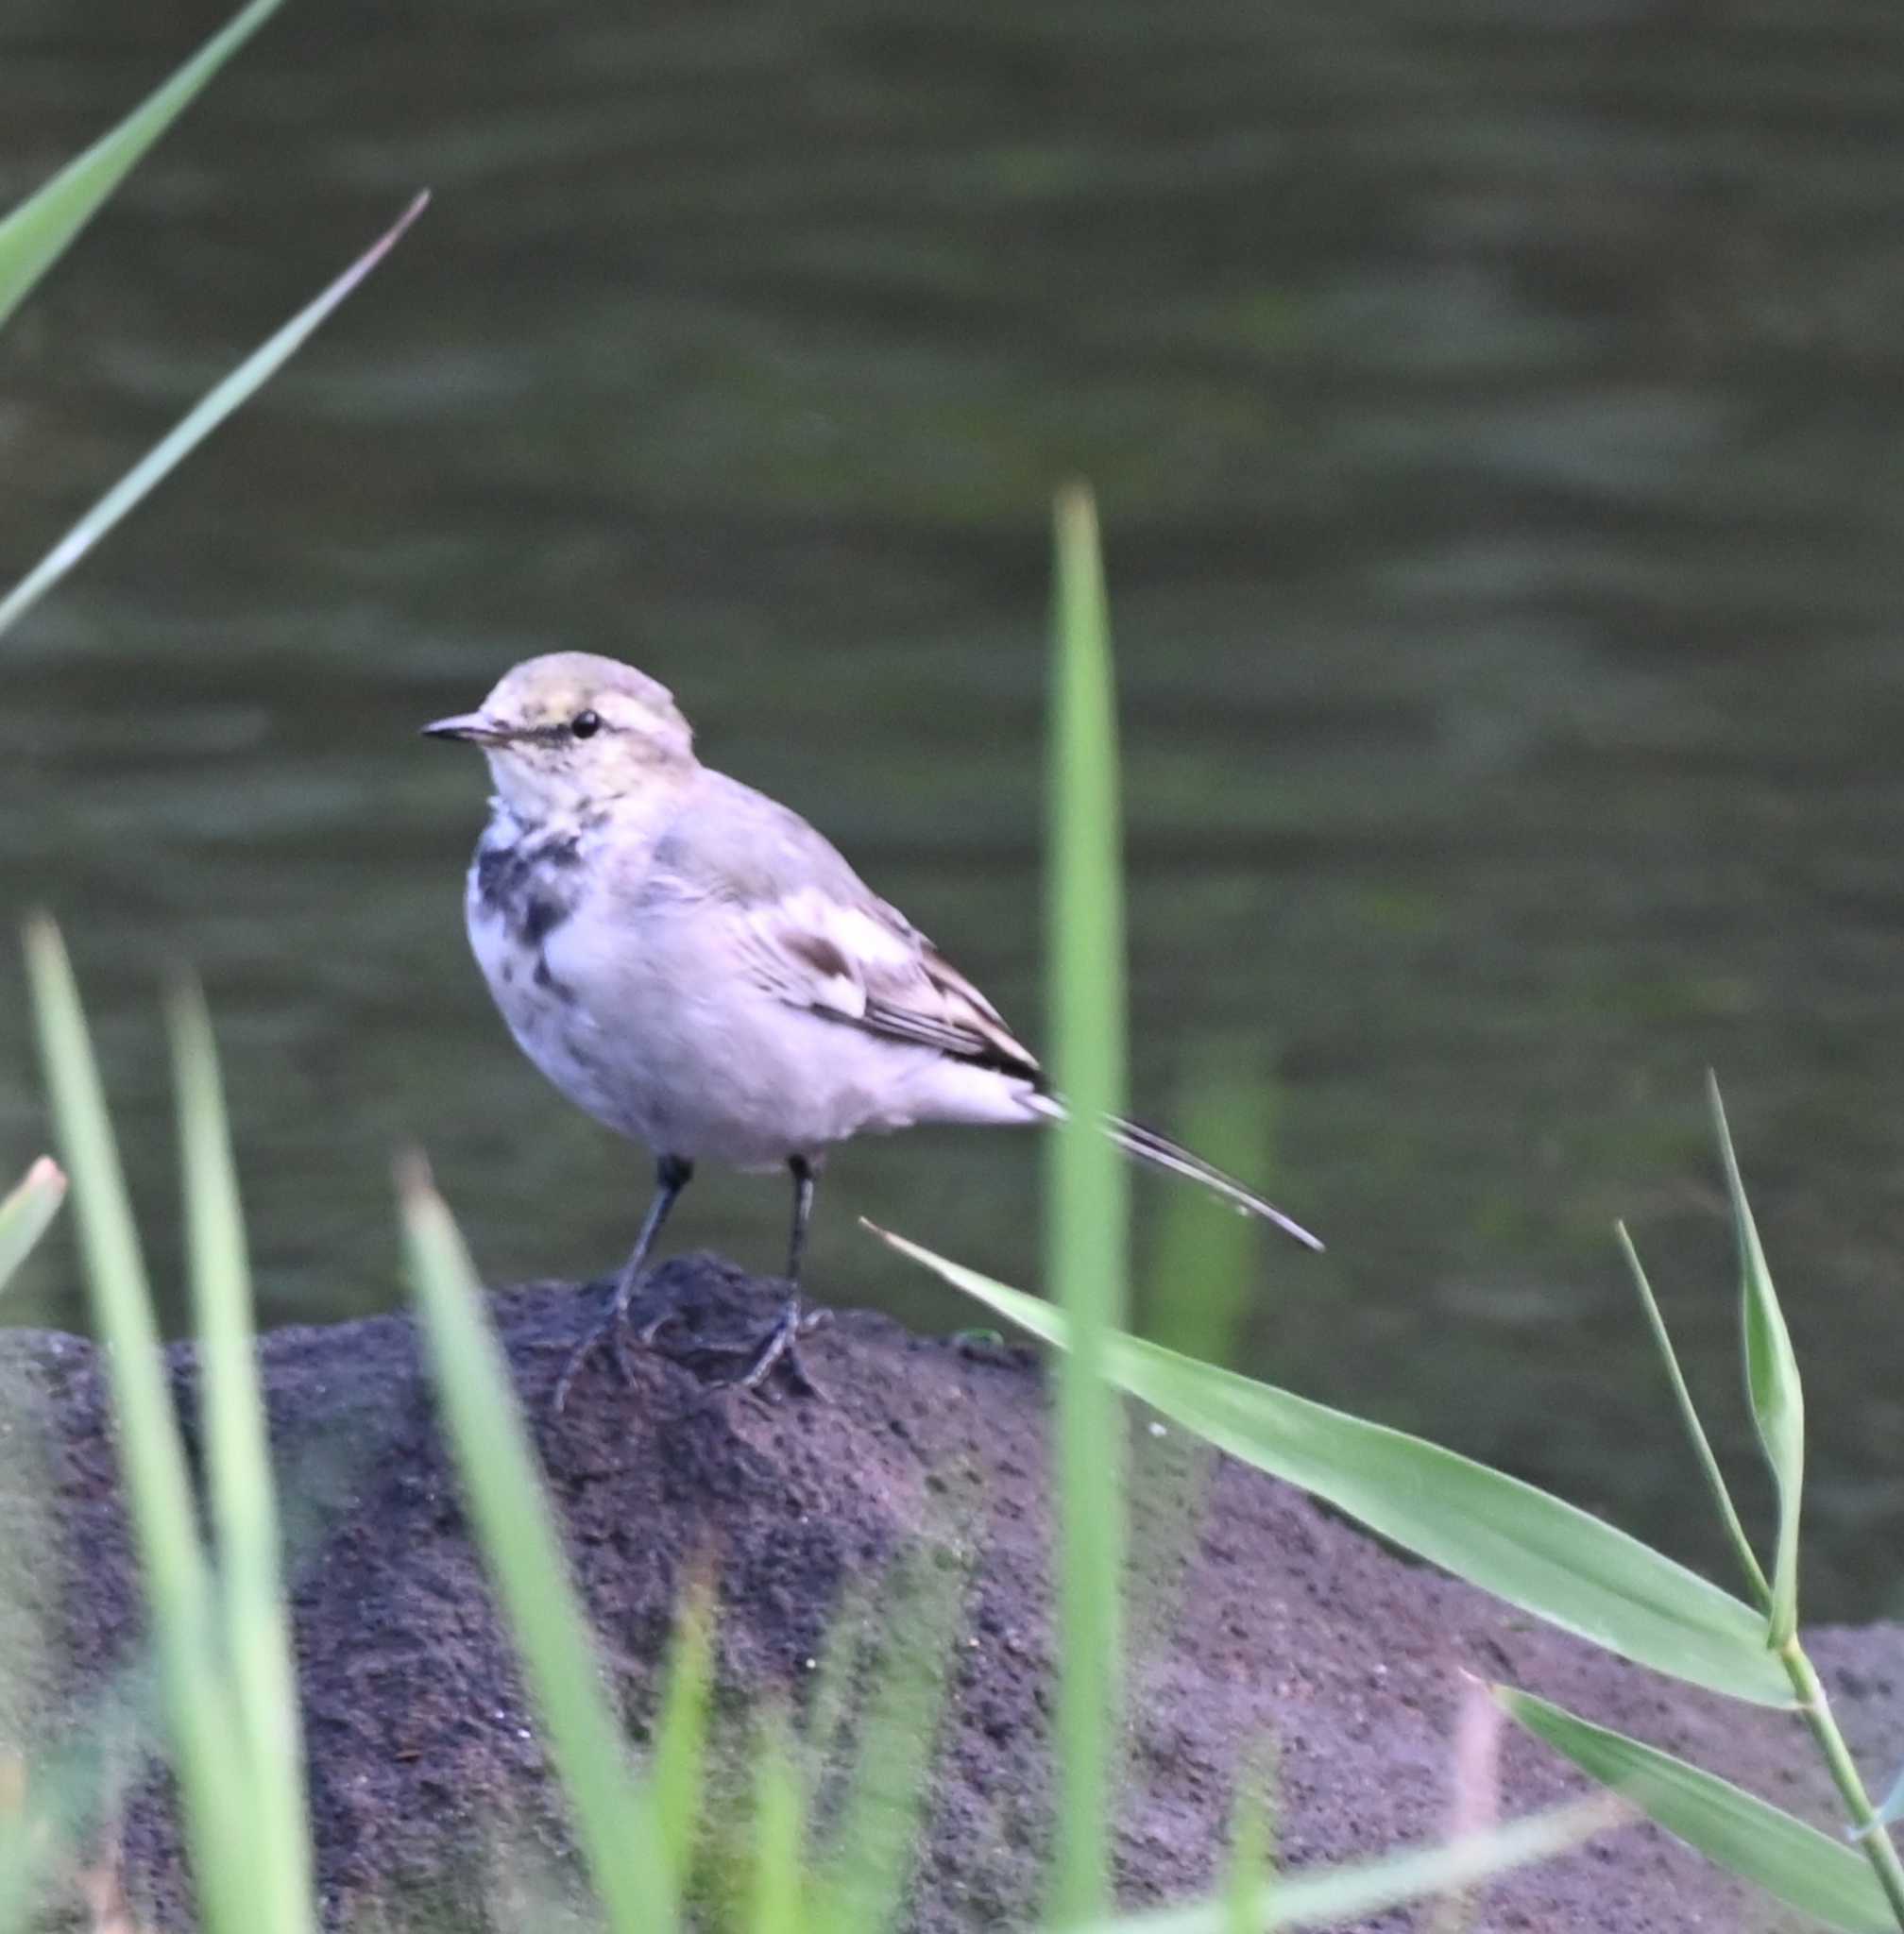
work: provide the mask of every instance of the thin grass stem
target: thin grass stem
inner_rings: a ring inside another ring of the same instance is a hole
[[[1059,1546],[1058,1822],[1050,1909],[1059,1925],[1088,1921],[1102,1911],[1110,1892],[1111,1775],[1120,1706],[1122,1524],[1120,1406],[1106,1374],[1108,1334],[1125,1324],[1129,1196],[1122,1162],[1096,1123],[1122,1110],[1125,1082],[1124,945],[1116,733],[1105,592],[1095,510],[1087,491],[1076,486],[1060,495],[1056,511],[1056,601],[1049,787],[1051,1011],[1054,1070],[1071,1113],[1052,1137],[1046,1281],[1069,1318],[1073,1347],[1057,1377]]]
[[[1778,1654],[1792,1679],[1800,1712],[1815,1740],[1857,1831],[1855,1841],[1870,1863],[1900,1928],[1904,1930],[1904,1862],[1871,1800],[1833,1713],[1824,1685],[1795,1635],[1779,1648]]]
[[[1760,1606],[1770,1613],[1773,1589],[1753,1550],[1694,1404],[1656,1298],[1624,1220],[1615,1224],[1616,1233],[1667,1373],[1684,1424],[1738,1561]]]
[[[256,1848],[247,1779],[230,1749],[238,1731],[235,1704],[221,1666],[210,1569],[199,1535],[193,1487],[174,1409],[146,1273],[91,1038],[64,944],[51,920],[37,915],[26,928],[26,957],[42,1054],[59,1139],[74,1186],[78,1230],[95,1324],[104,1342],[118,1435],[118,1459],[152,1619],[196,1884],[205,1924],[221,1934],[256,1925]]]
[[[209,1510],[216,1537],[216,1586],[225,1630],[226,1659],[249,1755],[259,1872],[264,1894],[253,1908],[261,1926],[281,1934],[306,1934],[314,1925],[310,1840],[302,1772],[302,1746],[289,1618],[280,1570],[280,1539],[252,1313],[252,1290],[242,1211],[214,1040],[202,995],[195,982],[180,980],[167,1004],[177,1091],[190,1275],[200,1351]]]

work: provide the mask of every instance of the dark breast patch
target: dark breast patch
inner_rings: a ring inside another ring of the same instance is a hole
[[[576,998],[574,989],[554,975],[549,964],[546,953],[538,949],[533,973],[533,978],[536,985],[552,994],[566,1005],[573,1005]]]
[[[532,975],[538,986],[565,994],[548,966],[544,946],[548,936],[570,918],[576,905],[572,875],[580,858],[578,839],[572,832],[556,835],[530,836],[509,843],[482,843],[475,861],[475,895],[484,909],[501,922],[511,940],[536,957]]]
[[[568,918],[570,909],[548,895],[532,890],[525,895],[520,913],[520,936],[525,942],[539,949],[547,934]]]

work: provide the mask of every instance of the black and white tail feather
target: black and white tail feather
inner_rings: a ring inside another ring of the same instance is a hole
[[[1119,1149],[1134,1160],[1196,1181],[1234,1207],[1240,1213],[1270,1223],[1314,1251],[1322,1252],[1325,1246],[1317,1236],[1249,1187],[1181,1144],[1144,1124],[1113,1115],[1102,1120],[1102,1129]],[[1026,1099],[1032,1111],[1053,1122],[1068,1119],[1068,1110],[1057,1096],[1043,1089]]]
[[[1004,1076],[1012,1082],[1009,1105],[1038,1120],[1062,1121],[1069,1115],[1064,1102],[1048,1088],[1037,1059],[1012,1032],[991,1001],[885,902],[870,902],[871,909],[903,951],[899,963],[882,963],[897,984],[889,993],[880,982],[881,962],[862,946],[852,956],[830,938],[824,945],[808,934],[778,932],[780,947],[810,963],[827,961],[829,993],[816,997],[810,975],[805,990],[823,1013],[885,1038],[931,1048],[952,1060]],[[1258,1194],[1188,1148],[1143,1124],[1114,1115],[1100,1125],[1115,1145],[1131,1158],[1199,1183],[1244,1213],[1270,1223],[1313,1250],[1322,1252],[1322,1241]],[[809,919],[815,910],[810,901],[801,909]]]

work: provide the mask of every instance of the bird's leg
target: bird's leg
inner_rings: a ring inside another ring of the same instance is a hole
[[[748,1367],[734,1381],[740,1388],[759,1389],[777,1365],[784,1365],[791,1386],[802,1395],[820,1395],[800,1359],[797,1340],[822,1318],[824,1312],[803,1312],[800,1285],[800,1273],[816,1187],[816,1170],[807,1158],[797,1155],[789,1158],[788,1167],[793,1182],[793,1210],[787,1271],[789,1294],[772,1331],[754,1352]]]
[[[628,1311],[651,1250],[672,1209],[693,1174],[692,1162],[679,1157],[665,1154],[657,1161],[656,1188],[634,1247],[618,1278],[605,1312],[570,1353],[554,1386],[551,1409],[560,1415],[575,1377],[595,1348],[605,1339],[624,1382],[632,1378],[622,1340]],[[666,1315],[641,1330],[638,1340],[649,1345]]]

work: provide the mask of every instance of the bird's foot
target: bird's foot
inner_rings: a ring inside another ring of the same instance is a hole
[[[718,1380],[720,1386],[750,1390],[771,1399],[773,1379],[777,1368],[788,1387],[798,1396],[824,1399],[824,1392],[807,1370],[800,1354],[799,1340],[830,1318],[830,1311],[804,1308],[798,1295],[787,1299],[768,1334],[756,1345],[710,1346],[695,1353],[710,1357],[746,1358],[745,1366],[736,1373]]]
[[[680,1320],[680,1312],[671,1305],[662,1309],[653,1317],[635,1330],[635,1339],[639,1347],[650,1349],[657,1349],[657,1339],[664,1330]]]
[[[777,1366],[794,1395],[821,1399],[824,1394],[807,1370],[799,1351],[799,1339],[822,1324],[830,1314],[821,1308],[804,1312],[797,1297],[788,1301],[772,1330],[754,1353],[753,1360],[742,1373],[731,1381],[735,1387],[764,1393]]]
[[[702,1341],[690,1336],[670,1346],[660,1341],[664,1332],[684,1321],[681,1310],[669,1305],[640,1324],[634,1321],[627,1299],[611,1295],[607,1307],[570,1353],[554,1383],[550,1408],[552,1417],[561,1417],[575,1381],[590,1358],[604,1346],[624,1385],[635,1382],[629,1349],[654,1351],[688,1366],[742,1359],[743,1366],[737,1371],[709,1379],[716,1387],[748,1389],[772,1400],[776,1380],[798,1396],[822,1398],[824,1394],[805,1367],[798,1347],[800,1339],[831,1318],[829,1310],[806,1308],[796,1296],[785,1301],[772,1329],[757,1343],[735,1344]]]
[[[611,1294],[606,1309],[570,1351],[554,1384],[550,1405],[552,1417],[562,1415],[571,1388],[583,1366],[604,1344],[624,1386],[634,1383],[634,1371],[628,1353],[630,1332],[637,1348],[652,1349],[660,1332],[676,1318],[677,1312],[669,1307],[637,1328],[631,1324],[628,1298],[619,1292]]]

